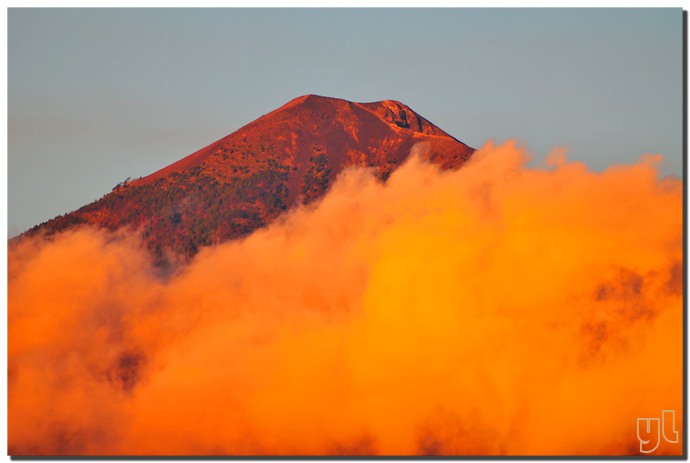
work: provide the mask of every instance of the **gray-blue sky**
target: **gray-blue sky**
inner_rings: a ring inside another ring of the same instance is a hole
[[[645,153],[664,154],[663,174],[682,174],[682,11],[678,9],[412,9],[402,10],[380,9],[222,9],[10,9],[8,15],[8,225],[10,236],[62,213],[69,212],[102,196],[123,178],[144,176],[222,137],[297,96],[311,93],[357,101],[399,100],[462,141],[479,148],[487,140],[523,139],[536,159],[542,159],[554,147],[570,147],[569,158],[583,161],[596,171],[614,163],[632,163]]]

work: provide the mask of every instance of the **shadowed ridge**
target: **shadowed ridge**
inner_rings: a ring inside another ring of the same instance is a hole
[[[355,103],[358,105],[370,111],[378,116],[387,123],[392,124],[400,128],[409,129],[423,134],[443,137],[454,138],[418,114],[402,103],[394,100],[383,100],[383,101],[368,103]]]

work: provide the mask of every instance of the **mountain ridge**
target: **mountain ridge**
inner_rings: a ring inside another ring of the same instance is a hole
[[[140,231],[147,245],[161,261],[168,250],[191,258],[203,246],[240,237],[271,222],[284,211],[295,205],[313,201],[324,195],[341,170],[349,166],[373,167],[382,182],[405,160],[416,143],[425,141],[428,147],[423,157],[445,169],[459,168],[475,150],[439,128],[399,101],[391,100],[363,103],[309,94],[296,98],[216,141],[175,162],[139,179],[122,182],[102,198],[74,211],[34,227],[24,234],[31,235],[42,231],[49,234],[85,223],[113,230],[124,226]]]

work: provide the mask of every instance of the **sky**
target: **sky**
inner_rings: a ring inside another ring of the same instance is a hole
[[[631,164],[646,153],[663,155],[662,174],[682,176],[682,9],[669,9],[19,9],[8,9],[8,232],[10,237],[46,220],[71,211],[100,198],[121,180],[148,175],[236,130],[294,98],[309,93],[361,102],[391,99],[401,101],[445,131],[477,149],[488,140],[520,139],[539,162],[555,148],[567,148],[569,159],[583,161],[595,172],[615,163]]]

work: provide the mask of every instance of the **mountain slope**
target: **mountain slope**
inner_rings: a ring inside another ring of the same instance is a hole
[[[28,230],[28,236],[44,230],[48,234],[81,224],[90,224],[111,229],[125,226],[140,231],[148,247],[162,260],[166,249],[191,257],[203,246],[242,236],[272,221],[282,212],[297,203],[308,203],[324,194],[339,172],[346,166],[368,166],[376,168],[379,178],[385,180],[392,171],[405,160],[416,143],[426,142],[425,156],[445,169],[460,167],[474,150],[441,130],[401,103],[389,100],[373,103],[358,103],[312,95],[306,95],[295,99],[208,146],[150,175],[131,182],[123,182],[102,198],[69,214],[58,217]]]

